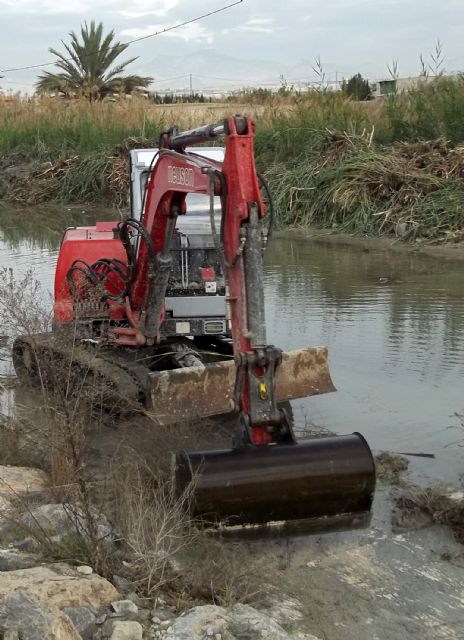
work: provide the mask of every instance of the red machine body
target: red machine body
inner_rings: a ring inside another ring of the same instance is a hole
[[[117,229],[117,221],[113,222],[97,222],[95,226],[72,228],[66,229],[61,245],[55,273],[54,294],[54,321],[59,324],[74,322],[74,301],[67,282],[67,275],[76,258],[83,257],[90,265],[101,258],[117,258],[126,264],[127,260],[126,252],[119,238],[115,236],[114,229]],[[121,309],[114,309],[115,317],[121,317]]]
[[[265,212],[254,161],[254,122],[249,118],[235,118],[231,117],[220,131],[225,134],[225,154],[223,163],[185,152],[184,148],[192,138],[198,142],[198,131],[191,132],[184,141],[176,141],[174,134],[163,134],[159,157],[149,179],[141,222],[149,237],[148,241],[139,242],[133,278],[127,295],[118,300],[106,300],[106,314],[109,321],[121,321],[121,326],[112,326],[108,333],[108,340],[118,345],[138,347],[159,342],[160,330],[164,317],[164,297],[167,285],[167,269],[163,270],[163,261],[169,264],[169,250],[177,216],[186,214],[185,198],[188,192],[222,196],[225,201],[223,236],[223,248],[227,269],[228,295],[227,299],[231,312],[232,335],[235,355],[265,348],[266,344],[263,338],[264,325],[254,335],[250,328],[256,319],[257,310],[260,324],[264,323],[262,294],[255,301],[261,309],[255,310],[248,293],[255,282],[255,295],[262,291],[262,282],[256,283],[256,278],[261,276],[262,265],[260,261],[249,266],[237,259],[243,248],[242,224],[250,218],[250,206],[254,209],[257,224]],[[105,258],[118,261],[128,267],[128,254],[118,234],[118,223],[104,222],[95,226],[67,230],[61,246],[55,278],[55,324],[67,323],[75,320],[76,292],[84,304],[86,296],[88,275],[81,270],[80,265],[87,267]],[[243,384],[240,404],[243,412],[248,415],[250,407],[248,384]],[[256,365],[254,373],[261,381],[261,395],[272,393],[263,380],[264,360],[262,365]],[[267,431],[256,426],[254,441],[264,444],[273,441]],[[103,283],[108,293],[114,296],[117,277],[112,273]],[[205,133],[205,138],[217,136],[210,126]],[[150,265],[149,259],[150,243],[156,262]],[[211,278],[211,271],[206,268],[205,279]],[[223,183],[217,178],[218,174],[223,175]],[[224,182],[227,186],[227,194],[223,193]],[[72,268],[76,272],[69,278]]]

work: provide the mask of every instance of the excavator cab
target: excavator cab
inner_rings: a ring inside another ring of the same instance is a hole
[[[178,217],[171,241],[171,270],[166,293],[166,314],[163,331],[166,336],[190,336],[197,338],[212,336],[230,336],[230,328],[226,323],[225,275],[213,241],[209,213],[210,204],[208,195],[189,192],[186,197],[186,214]],[[140,221],[143,210],[145,195],[149,177],[159,158],[159,149],[135,149],[130,151],[130,172],[131,180],[130,195],[131,217]],[[224,147],[190,147],[185,152],[200,154],[207,158],[220,162],[224,160]],[[219,196],[214,197],[215,220],[219,229],[221,222],[221,205]]]

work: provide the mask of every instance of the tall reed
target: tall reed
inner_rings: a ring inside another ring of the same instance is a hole
[[[287,92],[262,96],[261,104],[255,94],[235,96],[225,103],[157,105],[140,98],[115,102],[90,103],[82,101],[0,99],[0,169],[25,161],[40,163],[25,191],[0,175],[0,193],[21,202],[25,193],[30,202],[105,200],[119,205],[124,202],[125,182],[115,178],[124,168],[120,161],[127,153],[122,143],[129,138],[139,138],[155,144],[161,132],[174,125],[185,128],[218,121],[234,112],[252,115],[256,122],[255,148],[258,168],[267,174],[279,207],[281,224],[314,224],[381,233],[407,228],[407,237],[427,234],[430,227],[442,236],[460,229],[463,223],[459,201],[464,176],[459,148],[464,142],[464,79],[439,77],[432,81],[422,82],[415,89],[370,102],[354,102],[341,92],[325,91]],[[422,150],[411,148],[409,157],[398,150],[398,144],[433,140],[443,141]],[[49,161],[53,170],[49,172],[40,164]]]

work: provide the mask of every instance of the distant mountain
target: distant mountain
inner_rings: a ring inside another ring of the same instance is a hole
[[[194,90],[200,90],[218,88],[230,89],[256,85],[279,85],[280,74],[287,75],[289,70],[287,65],[270,60],[242,59],[225,55],[214,49],[202,49],[187,55],[178,56],[162,55],[140,65],[140,72],[151,75],[156,79],[152,89],[173,89],[178,90],[190,88],[190,74],[192,74],[192,84]]]

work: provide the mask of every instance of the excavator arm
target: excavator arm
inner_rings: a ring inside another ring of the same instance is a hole
[[[254,124],[250,118],[231,117],[221,126],[202,128],[178,135],[175,130],[163,135],[158,159],[149,181],[142,223],[151,240],[140,243],[132,292],[133,313],[137,314],[140,320],[137,330],[142,332],[147,345],[159,340],[163,317],[163,305],[171,268],[171,240],[178,216],[186,214],[185,198],[187,193],[201,193],[221,197],[223,211],[221,229],[215,229],[214,214],[211,218],[212,231],[228,282],[227,304],[229,309],[235,360],[237,372],[235,386],[237,403],[240,408],[243,436],[254,444],[267,444],[293,438],[286,416],[278,410],[275,397],[275,372],[282,359],[280,350],[267,345],[264,312],[262,219],[265,215],[265,206],[262,199],[254,159]],[[225,138],[225,156],[222,164],[185,151],[186,146],[212,140],[220,136]]]
[[[365,440],[358,434],[297,443],[285,411],[278,409],[276,394],[276,375],[282,362],[282,351],[267,343],[264,308],[262,219],[266,214],[255,167],[253,147],[254,123],[250,118],[231,117],[223,125],[205,127],[181,133],[172,130],[162,136],[158,160],[150,178],[142,221],[151,241],[140,246],[133,295],[147,344],[157,340],[163,317],[163,302],[169,278],[171,238],[178,215],[186,215],[185,194],[191,192],[209,194],[211,201],[210,216],[213,236],[227,277],[227,301],[231,326],[235,366],[234,405],[239,415],[239,434],[232,449],[215,451],[181,452],[176,457],[177,486],[180,492],[194,481],[195,487],[195,513],[213,521],[224,518],[236,524],[312,518],[327,518],[353,526],[369,515],[375,480],[372,456]],[[223,165],[185,151],[186,146],[210,141],[224,136],[225,155]],[[212,197],[219,194],[222,202],[221,230],[216,230]],[[222,394],[216,380],[216,393]]]

